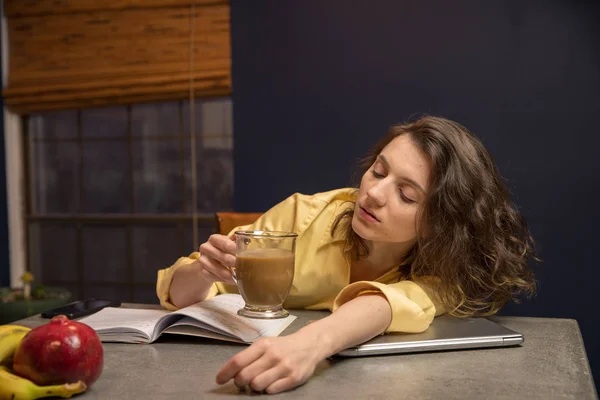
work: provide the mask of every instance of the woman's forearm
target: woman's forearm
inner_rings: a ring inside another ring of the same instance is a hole
[[[360,296],[344,304],[333,313],[327,317],[310,324],[300,330],[297,334],[313,337],[318,344],[321,358],[326,358],[344,349],[366,341],[384,332],[391,322],[392,314],[390,305],[383,295],[374,294]]]
[[[374,294],[361,296],[347,302],[329,316],[306,326],[295,333],[287,336],[259,339],[250,346],[230,359],[217,374],[216,381],[221,385],[233,379],[238,387],[249,385],[253,390],[275,393],[300,385],[312,376],[318,363],[343,349],[365,341],[385,331],[391,320],[391,308],[387,300],[381,295]]]
[[[193,262],[179,267],[174,273],[169,292],[169,296],[171,301],[176,307],[181,308],[205,300],[212,283],[205,280],[200,273],[201,269],[198,263],[198,259]]]

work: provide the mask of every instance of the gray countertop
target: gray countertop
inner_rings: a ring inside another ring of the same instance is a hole
[[[245,346],[206,339],[168,336],[151,345],[104,343],[105,359],[103,375],[89,390],[77,399],[223,399],[244,397],[278,399],[356,398],[388,399],[598,399],[579,328],[575,320],[546,318],[496,317],[492,320],[525,335],[525,342],[517,347],[438,352],[353,358],[335,358],[324,361],[306,384],[291,391],[275,395],[246,394],[230,383],[220,387],[215,382],[215,375],[224,363]],[[291,333],[311,320],[326,316],[326,312],[292,310],[298,318],[283,334]],[[33,327],[49,321],[35,316],[15,323]]]

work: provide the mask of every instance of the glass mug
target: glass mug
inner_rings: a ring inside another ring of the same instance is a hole
[[[288,232],[274,231],[236,231],[236,262],[232,270],[234,280],[245,303],[244,307],[238,311],[238,315],[251,318],[267,319],[286,318],[290,313],[283,308],[283,304],[289,293],[293,281],[295,265],[295,249],[297,234]]]

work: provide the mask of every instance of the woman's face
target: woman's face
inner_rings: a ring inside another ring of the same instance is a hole
[[[375,162],[362,177],[352,222],[353,229],[359,236],[366,240],[377,242],[409,243],[416,242],[416,227],[415,223],[417,212],[425,197],[428,187],[430,168],[430,163],[427,157],[416,147],[408,134],[403,134],[392,140],[381,152]]]

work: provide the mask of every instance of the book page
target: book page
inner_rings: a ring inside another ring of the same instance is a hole
[[[193,327],[214,332],[221,335],[227,336],[231,338],[235,338],[232,335],[217,328],[204,323],[194,318],[178,315],[180,319],[173,323],[168,324],[167,328],[171,328],[173,327],[180,326]],[[241,339],[236,339],[239,341]]]
[[[149,342],[153,340],[153,333],[156,325],[161,318],[165,316],[169,312],[162,310],[140,309],[132,309],[107,307],[92,315],[81,319],[79,321],[89,326],[97,332],[102,341],[116,341],[117,337],[121,341],[127,340],[133,342]]]
[[[243,344],[247,344],[240,339],[213,332],[215,331],[207,330],[203,329],[196,326],[181,324],[179,322],[165,329],[162,333],[184,335],[196,337],[201,337],[210,339],[214,339]]]
[[[297,318],[291,315],[286,318],[269,320],[254,319],[242,317],[237,315],[237,311],[244,306],[244,299],[238,294],[222,294],[210,299],[187,307],[173,313],[187,316],[196,319],[216,328],[223,332],[238,338],[248,343],[252,342],[263,336],[277,336]]]

